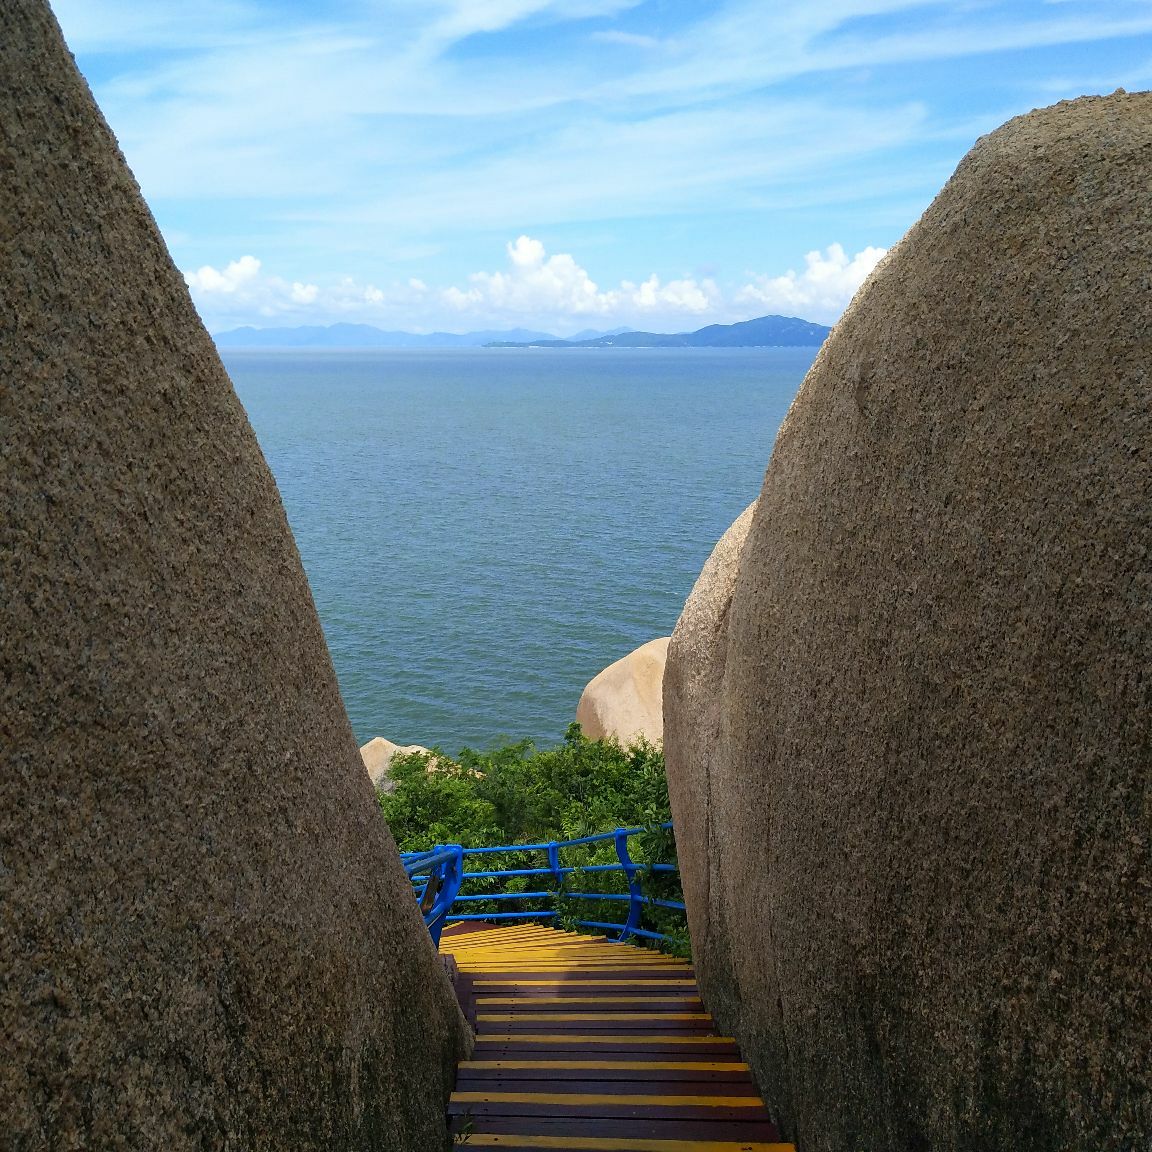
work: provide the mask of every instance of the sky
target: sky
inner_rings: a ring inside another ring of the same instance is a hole
[[[209,330],[347,322],[415,332],[525,328],[562,334],[624,326],[671,333],[774,313],[833,323],[876,262],[916,220],[977,138],[1015,115],[1078,95],[1152,88],[1152,0],[196,0],[53,0],[64,34],[131,166]]]

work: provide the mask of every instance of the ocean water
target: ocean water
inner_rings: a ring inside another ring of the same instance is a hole
[[[603,668],[647,640],[670,633],[700,569],[720,535],[757,494],[777,430],[815,353],[815,349],[469,350],[227,351],[223,358],[276,479],[307,572],[348,711],[360,743],[376,735],[456,751],[527,736],[543,748],[560,742],[585,684]]]

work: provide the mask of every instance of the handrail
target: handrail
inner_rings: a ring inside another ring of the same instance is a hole
[[[559,897],[579,899],[628,902],[627,916],[623,922],[577,920],[576,925],[619,933],[614,939],[620,943],[632,936],[656,940],[668,940],[668,935],[641,927],[641,917],[646,906],[685,911],[683,902],[645,896],[640,879],[642,873],[677,872],[677,865],[666,863],[645,864],[632,861],[627,840],[650,829],[635,826],[563,841],[475,848],[465,848],[460,845],[440,845],[430,851],[401,853],[402,863],[416,891],[417,901],[436,945],[447,921],[540,919],[557,918],[556,902]],[[464,858],[513,852],[543,852],[547,863],[545,867],[464,871]],[[503,892],[459,895],[465,881],[529,876],[549,877],[552,885],[542,882],[531,892]],[[566,891],[564,886],[568,875],[623,872],[629,890],[625,893]],[[471,901],[530,900],[552,900],[552,910],[498,912],[477,914],[453,913],[454,905]],[[577,866],[562,865],[560,851],[610,840],[614,842],[618,863]],[[671,821],[657,826],[661,830],[672,828]]]
[[[416,886],[418,905],[434,942],[437,946],[448,914],[455,900],[463,879],[463,849],[456,844],[420,853],[403,853],[401,857],[406,873]]]

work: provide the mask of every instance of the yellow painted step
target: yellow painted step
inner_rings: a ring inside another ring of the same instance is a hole
[[[696,980],[691,978],[649,979],[628,977],[616,979],[606,976],[599,980],[580,980],[580,987],[592,989],[601,986],[635,986],[647,989],[679,989],[696,986]],[[512,979],[480,979],[473,981],[473,989],[490,988],[499,988],[507,986],[521,986],[535,988],[547,988],[572,987],[572,981],[522,979],[518,980]]]
[[[652,1020],[655,1014],[648,1012],[565,1013],[561,1012],[551,1013],[523,1012],[525,1013],[477,1013],[477,1021],[486,1023],[538,1021],[546,1022],[576,1021],[581,1022],[604,1021],[622,1022],[631,1021]],[[711,1019],[707,1012],[658,1013],[659,1022],[688,1021],[707,1021]]]
[[[590,1033],[586,1034],[572,1033],[551,1034],[535,1033],[516,1033],[512,1034],[481,1034],[476,1038],[481,1043],[536,1044],[547,1044],[561,1047],[574,1044],[633,1045],[663,1044],[679,1046],[705,1044],[734,1043],[733,1038],[698,1034],[684,1034],[668,1036],[639,1033],[620,1035],[604,1033]]]
[[[577,981],[591,980],[609,981],[610,977],[605,975],[604,970],[587,967],[529,966],[518,966],[514,967],[481,965],[458,964],[459,970],[470,975],[491,976],[507,975],[522,977],[514,983],[526,983],[524,978],[540,976],[553,977],[569,976],[565,986],[570,986]],[[628,972],[632,975],[649,975],[659,970],[632,967]],[[622,967],[616,970],[623,971]]]
[[[520,957],[500,962],[483,956],[472,958],[457,958],[458,966],[469,970],[483,968],[495,972],[539,972],[586,971],[590,974],[624,971],[657,973],[666,972],[692,972],[689,965],[664,965],[642,960],[603,961],[593,960],[577,960],[561,962],[554,959],[538,960]]]
[[[442,949],[461,953],[482,951],[506,953],[517,951],[533,952],[582,953],[618,956],[639,955],[658,960],[684,960],[679,957],[623,944],[607,943],[590,944],[534,942],[530,941],[513,941],[501,942],[487,941],[469,945],[453,945],[449,942],[443,943]]]
[[[461,1062],[459,1068],[463,1071],[470,1069],[513,1070],[558,1070],[601,1071],[606,1070],[643,1071],[655,1069],[685,1071],[718,1072],[749,1072],[749,1064],[739,1061],[671,1061],[655,1060],[637,1061],[615,1060],[473,1060]]]
[[[557,1005],[592,1004],[636,1004],[648,1001],[659,1003],[700,1004],[699,996],[670,993],[665,994],[656,990],[642,993],[584,996],[580,995],[560,996],[531,995],[519,996],[480,996],[476,998],[477,1005],[486,1007],[552,1004]]]
[[[649,963],[687,965],[685,960],[639,949],[630,949],[626,951],[610,946],[589,949],[576,947],[562,948],[541,946],[514,946],[495,948],[454,949],[450,950],[456,956],[474,956],[513,957],[524,956],[539,960],[549,956],[564,959],[577,959],[581,958],[610,961],[642,960]]]
[[[757,1096],[684,1096],[643,1094],[636,1095],[506,1092],[491,1093],[468,1091],[452,1093],[451,1101],[458,1104],[481,1103],[551,1104],[574,1106],[581,1105],[594,1106],[601,1105],[638,1106],[762,1108],[763,1104]]]
[[[512,1152],[519,1148],[571,1149],[580,1152],[796,1152],[793,1144],[746,1141],[670,1140],[651,1138],[537,1136],[470,1133],[467,1140],[467,1147],[495,1147],[507,1149]]]

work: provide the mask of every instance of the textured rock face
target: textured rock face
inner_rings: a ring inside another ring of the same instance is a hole
[[[389,775],[389,768],[393,759],[399,755],[405,755],[417,752],[428,753],[429,749],[419,745],[399,746],[383,737],[375,737],[360,748],[361,757],[374,788],[381,791],[390,792],[394,790],[395,785]]]
[[[710,1006],[741,1039],[788,1132],[808,1152],[827,1149],[1129,1149],[1152,1146],[1152,907],[1149,655],[1152,651],[1152,352],[1148,324],[1152,239],[1152,94],[1118,95],[1059,105],[1013,121],[977,144],[929,210],[864,287],[818,357],[780,433],[738,566],[717,699],[669,720],[666,756],[678,816],[705,794],[708,860],[699,835],[679,852],[705,947],[700,968]],[[669,684],[720,678],[716,651],[703,646],[704,673],[677,666],[694,649],[673,644]],[[715,727],[720,745],[696,779],[697,728]]]
[[[435,1149],[443,1142],[442,1107],[467,1036],[459,1013],[417,912],[358,753],[279,498],[243,413],[132,179],[67,52],[45,3],[12,0],[0,7],[0,752],[0,1143],[12,1149]]]
[[[695,960],[716,978],[727,962],[729,932],[724,904],[712,899],[709,870],[694,864],[714,857],[723,847],[714,841],[711,823],[712,791],[730,792],[738,785],[725,777],[720,711],[728,634],[728,618],[739,569],[740,555],[756,509],[753,503],[733,523],[715,547],[688,599],[669,644],[663,680],[665,759],[670,774],[676,770],[676,787],[670,790],[679,859],[692,861],[695,866],[681,870]]]
[[[649,642],[615,662],[596,676],[585,688],[578,704],[576,717],[586,737],[593,740],[614,738],[626,746],[640,737],[658,745],[663,739],[662,683],[669,641],[667,636]]]

